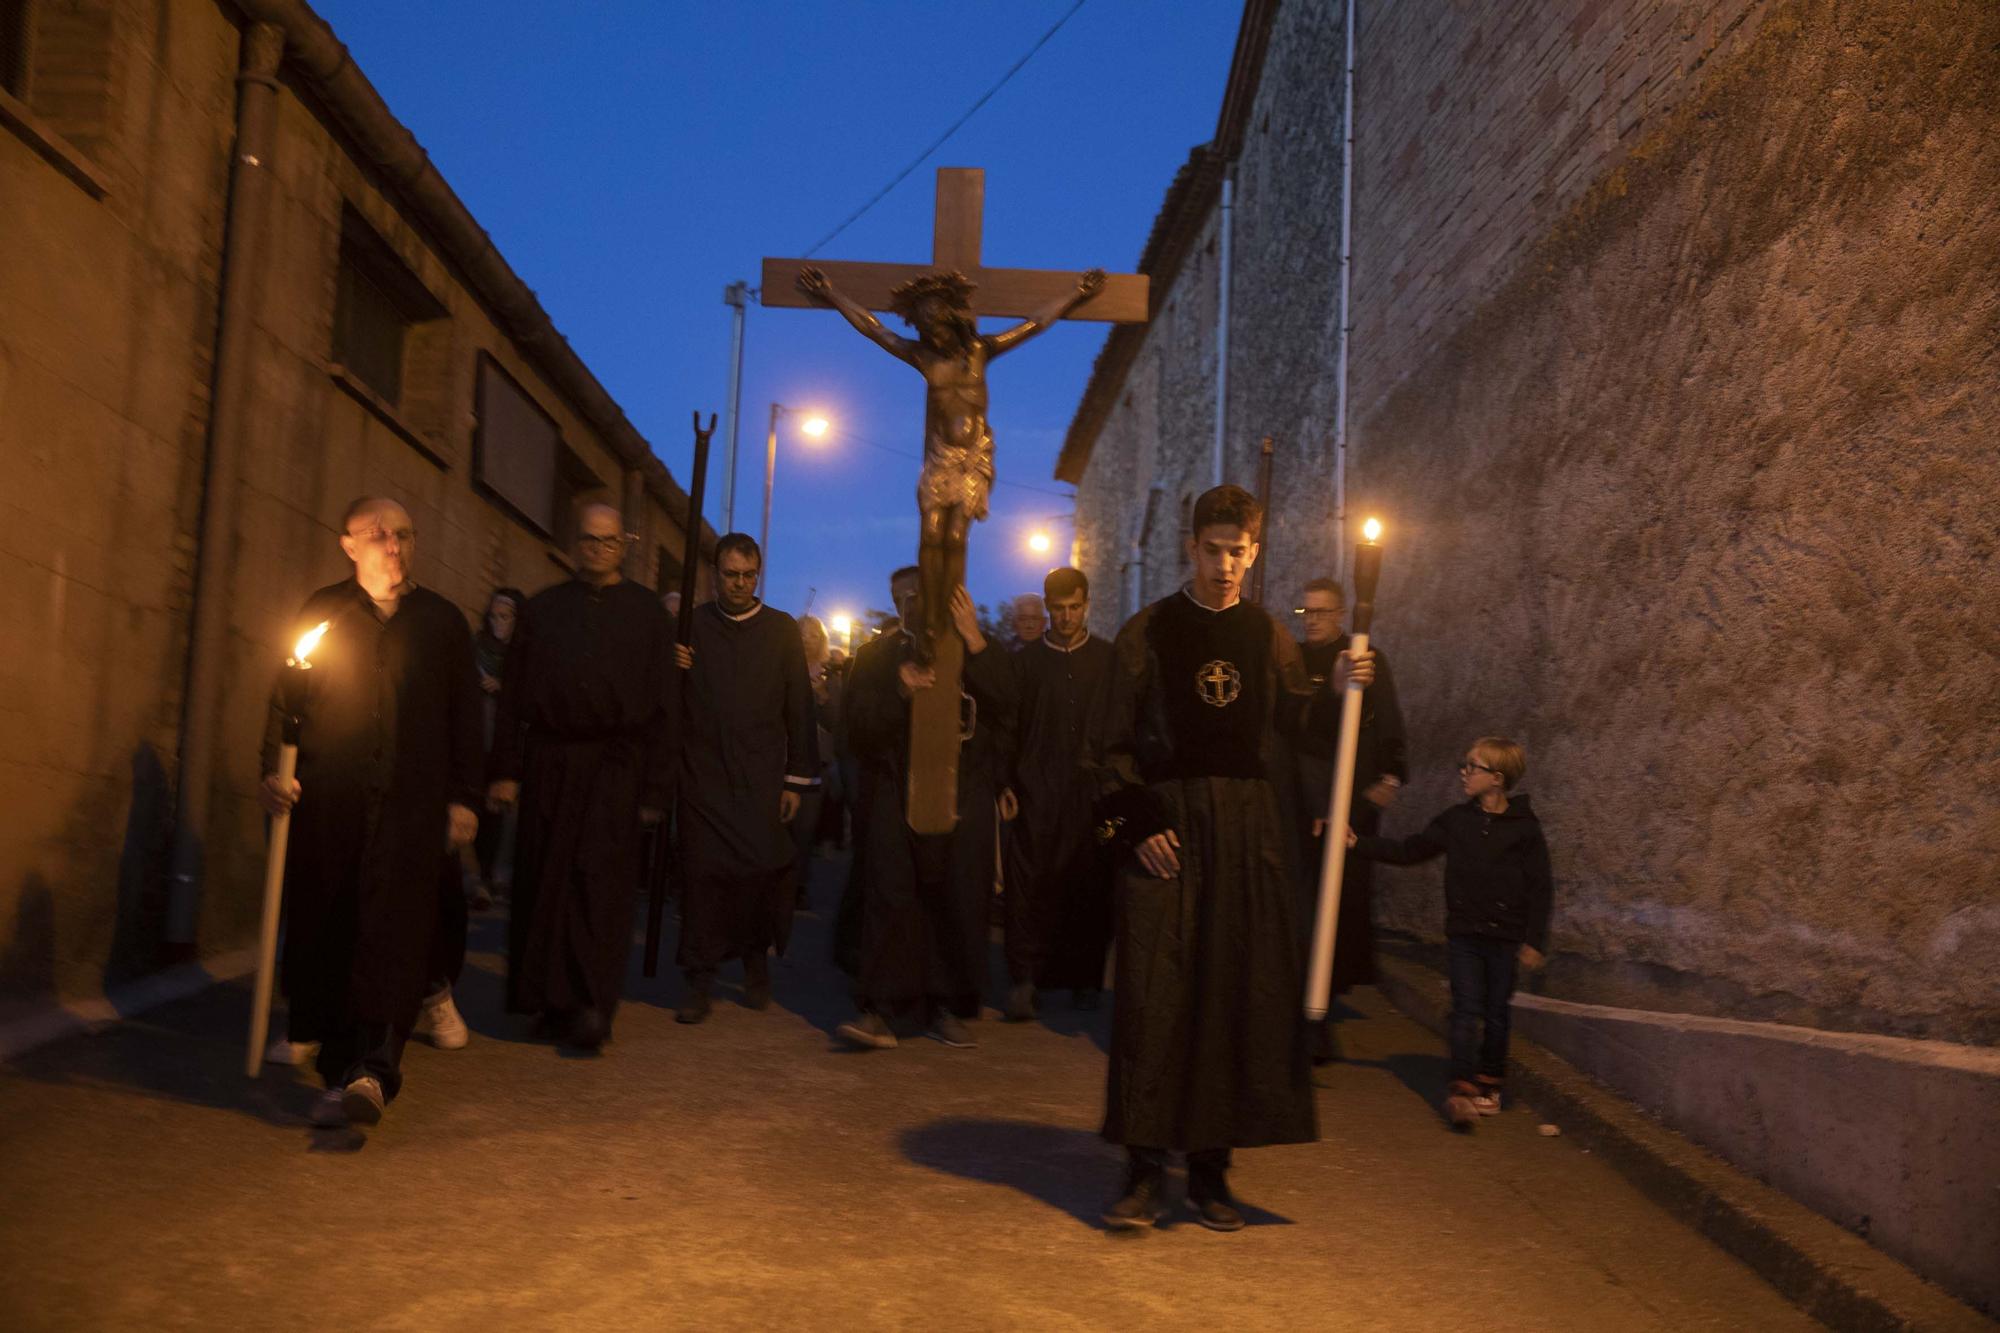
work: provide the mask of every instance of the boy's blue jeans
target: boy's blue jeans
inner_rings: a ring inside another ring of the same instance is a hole
[[[1480,935],[1453,935],[1447,941],[1451,1007],[1448,1028],[1452,1079],[1470,1082],[1479,1074],[1496,1080],[1504,1077],[1510,1026],[1510,1001],[1517,975],[1519,943]]]

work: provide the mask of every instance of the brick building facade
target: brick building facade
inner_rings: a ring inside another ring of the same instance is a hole
[[[254,934],[264,835],[253,792],[265,694],[284,651],[279,636],[306,592],[343,574],[334,525],[353,495],[375,491],[404,501],[420,532],[415,575],[477,617],[493,586],[541,587],[566,574],[565,529],[580,498],[618,501],[639,538],[629,573],[649,583],[681,566],[686,498],[319,20],[298,0],[12,0],[0,5],[0,617],[0,810],[0,1004],[79,996],[160,965],[164,943],[210,955]],[[180,800],[175,789],[198,730],[214,755],[200,801]],[[184,888],[171,883],[177,815],[192,812],[177,846],[199,876]],[[190,664],[209,651],[205,708],[190,696]],[[227,429],[239,440],[232,485],[218,482]],[[195,628],[203,597],[215,629],[205,649]],[[261,172],[257,207],[242,209],[248,171]],[[206,539],[217,575],[205,590],[198,572]],[[243,275],[234,308],[224,274]],[[234,344],[239,384],[223,383]]]
[[[1356,15],[1348,489],[1352,516],[1379,511],[1390,524],[1378,630],[1395,659],[1413,741],[1414,780],[1392,824],[1453,800],[1450,764],[1471,737],[1500,730],[1527,743],[1532,791],[1553,839],[1560,896],[1537,1033],[1694,1135],[1993,1309],[2000,1295],[1987,1265],[2000,1224],[1952,1183],[1963,1175],[1914,1137],[1951,1141],[1956,1159],[2000,1171],[2000,1139],[1981,1128],[2000,1085],[1978,1049],[2000,1038],[2000,750],[2000,650],[1982,609],[2000,605],[2000,495],[1999,255],[2000,8],[1951,0],[1570,0],[1542,6],[1363,0]],[[1210,483],[1219,343],[1228,347],[1223,477],[1254,486],[1258,438],[1276,437],[1269,604],[1289,606],[1305,576],[1334,568],[1343,8],[1336,0],[1250,0],[1217,131],[1170,190],[1141,266],[1154,276],[1155,323],[1112,332],[1072,426],[1057,475],[1077,483],[1079,554],[1101,586],[1099,631],[1182,581],[1176,507]],[[1434,871],[1385,874],[1377,919],[1421,939],[1442,931]],[[1819,1120],[1826,1090],[1862,1081],[1884,1090],[1895,1117]],[[1674,1025],[1681,1015],[1743,1023],[1726,1058]],[[1226,336],[1217,327],[1219,254],[1233,255]],[[1931,1080],[1943,1066],[1986,1072],[1960,1087]],[[1223,181],[1232,183],[1228,245],[1221,244]]]

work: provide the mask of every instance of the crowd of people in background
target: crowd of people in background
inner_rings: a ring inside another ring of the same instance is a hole
[[[610,1040],[626,983],[640,887],[665,880],[677,890],[683,1025],[711,1017],[719,974],[740,967],[746,1007],[772,1003],[771,958],[790,947],[794,913],[812,909],[819,848],[851,853],[830,936],[855,1004],[839,1040],[883,1052],[918,1034],[966,1051],[990,999],[1006,1022],[1031,1023],[1056,1002],[1088,1013],[1113,996],[1105,1137],[1127,1146],[1128,1175],[1105,1223],[1144,1227],[1158,1215],[1168,1154],[1187,1154],[1190,1206],[1212,1230],[1244,1224],[1226,1181],[1233,1149],[1316,1137],[1309,1066],[1341,1058],[1334,1019],[1309,1030],[1300,1013],[1305,946],[1327,837],[1348,846],[1333,972],[1336,995],[1375,980],[1371,864],[1445,858],[1453,1072],[1444,1113],[1462,1129],[1501,1108],[1511,989],[1546,950],[1550,889],[1546,841],[1523,793],[1523,748],[1497,734],[1474,740],[1459,769],[1464,798],[1410,837],[1384,837],[1383,821],[1409,777],[1402,711],[1386,656],[1352,651],[1339,581],[1310,580],[1294,623],[1242,597],[1262,534],[1263,510],[1247,492],[1225,485],[1195,503],[1188,584],[1130,619],[1112,640],[1093,632],[1088,577],[1061,567],[987,625],[964,587],[952,596],[947,625],[963,641],[956,827],[921,835],[908,825],[911,698],[938,683],[914,566],[889,577],[894,614],[850,656],[810,614],[796,619],[762,601],[762,552],[748,535],[727,533],[714,545],[712,588],[677,637],[680,603],[624,577],[629,537],[614,507],[592,503],[578,513],[572,575],[531,596],[504,586],[488,597],[477,625],[414,578],[416,531],[400,503],[366,496],[348,508],[339,541],[355,573],[309,598],[300,621],[331,626],[308,684],[296,782],[264,781],[266,808],[295,812],[286,886],[285,1029],[269,1058],[315,1065],[326,1086],[315,1123],[373,1125],[398,1094],[405,1041],[462,1048],[469,1032],[453,1001],[472,912],[507,908],[507,1007],[568,1048],[596,1053]],[[1363,689],[1353,812],[1340,830],[1326,822],[1344,692]],[[1005,978],[987,975],[996,921]]]

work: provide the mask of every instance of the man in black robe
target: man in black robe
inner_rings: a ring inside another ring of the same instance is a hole
[[[1337,662],[1352,642],[1343,625],[1345,607],[1342,586],[1332,578],[1317,578],[1307,583],[1303,595],[1304,622],[1301,655],[1313,692],[1293,747],[1297,778],[1294,788],[1301,805],[1297,818],[1305,850],[1301,867],[1303,920],[1311,921],[1316,913],[1325,823],[1334,777],[1343,695],[1334,688]],[[1382,812],[1393,802],[1407,775],[1405,729],[1390,663],[1378,648],[1372,648],[1374,681],[1364,692],[1357,742],[1353,802],[1348,822],[1359,837],[1377,834]],[[1373,860],[1345,854],[1330,990],[1336,996],[1376,980],[1372,918]],[[1315,1036],[1314,1063],[1325,1063],[1337,1058],[1336,1020],[1331,1011]]]
[[[963,674],[957,828],[949,834],[918,835],[908,827],[906,809],[910,696],[934,681],[932,669],[920,662],[914,638],[900,631],[878,637],[859,653],[845,696],[848,732],[860,769],[856,829],[861,895],[857,1016],[836,1029],[841,1038],[864,1048],[886,1049],[898,1045],[893,1024],[906,1017],[928,1018],[927,1036],[958,1049],[977,1045],[961,1020],[977,1016],[985,981],[989,900],[993,874],[998,779],[1004,768],[1017,686],[1008,654],[981,634],[974,603],[961,585],[950,606],[953,626],[966,644]],[[925,624],[917,598],[917,570],[899,570],[891,580],[903,626]]]
[[[789,872],[797,849],[787,827],[799,814],[802,794],[818,783],[818,757],[812,693],[797,621],[758,599],[762,552],[748,535],[731,532],[715,544],[717,599],[695,608],[691,645],[676,650],[684,674],[679,693],[679,802],[676,822],[684,871],[679,961],[689,992],[676,1017],[681,1023],[701,1023],[711,1012],[711,986],[720,961],[743,959],[746,1005],[763,1010],[771,999],[768,949],[782,953],[789,938],[794,896]]]
[[[1010,788],[1001,794],[1000,813],[1012,826],[1006,873],[1005,949],[1011,984],[1005,1014],[1011,1022],[1033,1018],[1036,987],[1069,989],[1078,1008],[1095,1008],[1101,988],[1111,929],[1110,879],[1092,832],[1091,808],[1095,781],[1085,762],[1092,721],[1102,709],[1112,670],[1112,643],[1088,634],[1089,585],[1081,570],[1061,567],[1046,576],[1043,597],[1050,623],[1047,633],[1023,644],[1013,655],[1019,686],[1019,733]]]
[[[1093,750],[1100,783],[1099,834],[1125,852],[1117,883],[1117,974],[1104,1137],[1128,1148],[1126,1189],[1103,1217],[1114,1228],[1147,1227],[1158,1214],[1168,1150],[1187,1152],[1189,1199],[1204,1227],[1229,1232],[1244,1225],[1226,1181],[1233,1148],[1313,1141],[1316,1127],[1302,1007],[1304,960],[1292,863],[1270,771],[1275,734],[1292,725],[1308,691],[1296,644],[1261,606],[1240,600],[1243,581],[1257,556],[1263,513],[1255,498],[1237,486],[1220,486],[1197,499],[1188,547],[1196,571],[1191,585],[1136,614],[1118,635],[1110,697]]]
[[[673,628],[653,590],[621,578],[620,567],[627,538],[619,511],[601,502],[579,512],[575,578],[541,591],[524,606],[507,657],[489,768],[488,805],[498,810],[518,801],[519,815],[509,935],[509,1011],[541,1015],[551,1032],[580,1049],[596,1051],[608,1037],[627,971],[635,900],[642,878],[643,829],[658,823],[668,803],[672,774],[669,699]]]
[[[261,801],[272,814],[292,811],[285,886],[284,982],[292,1041],[321,1043],[315,1063],[327,1089],[312,1117],[317,1124],[376,1123],[401,1086],[400,1058],[431,982],[432,949],[440,925],[437,886],[452,852],[476,836],[482,726],[470,631],[460,608],[409,579],[416,539],[409,514],[392,499],[357,499],[344,516],[340,546],[355,567],[354,577],[313,593],[299,615],[298,629],[328,625],[306,671],[296,779],[285,789],[275,773],[285,711],[282,688],[273,695],[264,744]]]

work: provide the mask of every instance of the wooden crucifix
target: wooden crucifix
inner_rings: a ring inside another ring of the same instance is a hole
[[[760,297],[765,306],[829,306],[839,311],[858,331],[923,374],[927,385],[924,462],[917,489],[922,522],[918,563],[921,586],[910,628],[918,648],[904,681],[911,686],[911,734],[905,818],[917,833],[948,833],[957,823],[957,772],[961,730],[963,640],[956,631],[953,600],[963,583],[969,525],[986,517],[994,470],[986,372],[988,363],[1065,318],[1144,323],[1150,310],[1147,276],[994,268],[982,265],[984,172],[976,168],[941,168],[937,174],[933,251],[930,265],[765,259]],[[994,334],[979,333],[979,315],[1023,317],[1023,322]],[[874,311],[895,312],[915,327],[915,339],[892,333]]]

